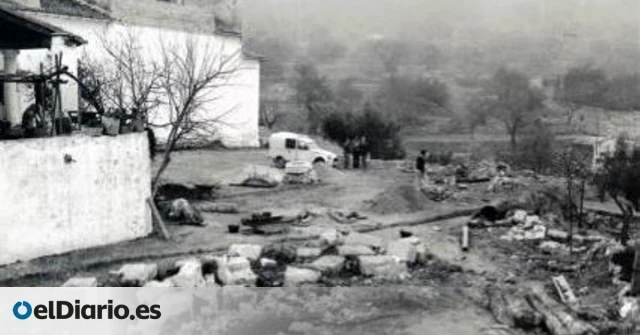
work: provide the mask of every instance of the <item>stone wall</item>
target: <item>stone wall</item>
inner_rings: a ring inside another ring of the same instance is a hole
[[[0,225],[2,229],[0,236],[0,265],[33,258],[135,239],[148,235],[152,230],[150,211],[145,202],[150,195],[151,169],[146,133],[135,133],[113,137],[95,137],[81,136],[46,138],[14,141],[0,141]]]

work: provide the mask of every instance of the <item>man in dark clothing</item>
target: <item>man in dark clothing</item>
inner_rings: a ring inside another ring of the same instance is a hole
[[[366,136],[362,136],[360,143],[361,147],[361,152],[362,166],[363,170],[367,170],[367,161],[369,154],[369,147]]]
[[[361,147],[360,139],[356,138],[353,142],[353,153],[352,151],[353,157],[353,168],[356,169],[360,169]]]
[[[421,186],[424,179],[425,174],[426,156],[426,151],[422,150],[416,160],[416,167],[418,186]]]

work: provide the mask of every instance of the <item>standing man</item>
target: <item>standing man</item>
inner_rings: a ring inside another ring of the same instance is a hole
[[[361,141],[360,139],[361,145],[362,165],[363,170],[367,170],[367,161],[369,153],[369,145],[366,136],[362,136]]]
[[[356,138],[353,142],[353,168],[355,169],[359,169],[360,167],[361,147],[360,139]]]
[[[343,145],[344,164],[344,168],[345,170],[349,169],[350,165],[350,157],[353,151],[352,144],[353,144],[351,139],[347,138]]]
[[[426,155],[426,151],[422,149],[416,160],[416,161],[417,184],[419,189],[422,185],[424,180],[425,175]]]

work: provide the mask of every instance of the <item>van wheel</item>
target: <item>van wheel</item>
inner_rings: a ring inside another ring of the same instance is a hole
[[[278,157],[274,159],[274,164],[276,168],[283,169],[286,167],[286,160],[282,157]]]

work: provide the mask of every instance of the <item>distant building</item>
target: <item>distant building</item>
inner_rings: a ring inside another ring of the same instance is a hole
[[[163,43],[179,43],[194,40],[198,47],[211,46],[206,51],[216,50],[223,54],[240,54],[240,63],[230,82],[223,89],[216,92],[216,101],[207,103],[203,107],[207,118],[221,117],[223,122],[217,125],[215,135],[208,135],[211,142],[218,140],[228,147],[254,147],[259,145],[258,128],[259,115],[260,67],[259,60],[243,52],[243,43],[239,15],[236,9],[236,0],[9,0],[0,0],[0,10],[27,18],[83,39],[87,43],[77,48],[71,47],[65,39],[53,39],[53,43],[37,49],[21,50],[8,50],[0,45],[3,56],[0,66],[8,74],[24,71],[38,73],[41,64],[51,67],[55,54],[63,52],[63,62],[73,74],[77,71],[78,61],[85,54],[94,59],[106,59],[101,43],[104,38],[117,39],[124,31],[133,34],[142,44],[144,57],[158,57],[162,51]],[[4,107],[0,111],[0,118],[9,120],[14,124],[18,123],[29,100],[27,88],[20,84],[5,85],[0,100]],[[63,111],[76,111],[80,108],[77,85],[71,81],[62,87]],[[167,128],[156,128],[156,134],[160,141],[167,136]],[[3,30],[2,35],[12,33]],[[160,118],[164,114],[159,109]]]

